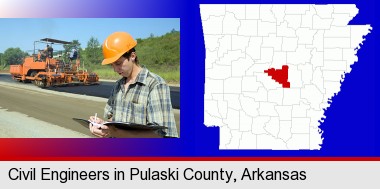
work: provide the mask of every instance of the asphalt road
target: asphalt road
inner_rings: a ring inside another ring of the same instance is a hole
[[[0,103],[1,109],[5,109],[9,112],[17,112],[42,121],[56,125],[81,133],[91,136],[91,134],[88,129],[80,125],[71,119],[75,117],[87,118],[91,115],[97,112],[97,113],[102,114],[105,102],[87,100],[79,98],[73,98],[62,95],[47,93],[43,90],[30,90],[27,88],[22,88],[18,86],[11,87],[0,84]],[[11,123],[7,127],[11,127],[15,124]],[[30,124],[29,127],[33,127]]]
[[[49,133],[59,133],[63,130],[71,130],[77,133],[90,137],[92,136],[88,129],[84,127],[71,119],[75,117],[85,119],[97,113],[102,116],[104,106],[107,100],[106,98],[95,97],[87,95],[81,95],[66,93],[50,90],[42,89],[32,84],[25,84],[13,81],[9,75],[5,74],[0,74],[0,112],[2,111],[4,115],[2,119],[2,124],[0,124],[0,137],[49,137],[57,135],[45,135],[46,131],[46,126],[43,132],[38,132],[34,129],[41,126],[41,122],[35,121],[42,121],[47,124],[50,124],[62,129],[50,129]],[[86,88],[92,88],[96,91],[108,86],[107,83],[95,86],[62,87],[66,90],[80,88],[87,89],[83,91],[93,91]],[[180,129],[179,110],[175,108],[174,112],[178,130]],[[63,138],[72,137],[80,137],[83,135],[73,134],[58,134],[58,136]],[[33,135],[27,133],[29,128],[33,128]],[[15,131],[14,128],[20,125],[23,127]],[[8,133],[2,136],[4,131],[7,132],[16,132],[14,133]],[[22,124],[16,124],[15,122],[22,122]],[[59,87],[51,89],[60,89]],[[5,116],[9,114],[11,116]]]
[[[91,96],[107,98],[109,97],[112,89],[115,82],[107,81],[101,81],[99,85],[81,86],[70,86],[54,87],[50,87],[45,90],[50,90],[69,93],[86,95]],[[170,90],[172,106],[175,109],[180,109],[180,87],[170,86]],[[3,81],[11,83],[17,83],[16,81],[12,80],[12,79],[11,75],[7,74],[2,74],[0,78],[0,81]],[[27,85],[32,85],[34,84],[29,83],[24,84]]]

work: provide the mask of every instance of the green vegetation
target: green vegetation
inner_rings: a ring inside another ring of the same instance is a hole
[[[138,39],[138,44],[136,50],[141,61],[141,63],[146,65],[147,67],[152,66],[158,69],[167,70],[167,67],[179,66],[180,54],[180,37],[179,32],[173,30],[173,31],[162,36],[158,37],[154,37],[152,36],[146,39]]]
[[[179,84],[180,78],[180,32],[173,29],[172,31],[162,36],[154,37],[152,33],[149,38],[143,39],[136,39],[138,43],[136,47],[136,52],[141,65],[143,65],[153,72],[161,76],[169,83]],[[76,47],[79,51],[79,56],[82,64],[84,64],[85,68],[91,72],[97,73],[101,79],[119,79],[120,77],[118,74],[114,73],[111,66],[100,66],[103,59],[101,45],[97,38],[91,37],[87,43],[87,47],[85,49],[81,48],[81,44],[77,40],[73,40],[72,44],[64,45],[63,60],[68,62],[68,56],[64,56],[69,54],[72,48]],[[4,53],[0,53],[0,70],[8,69],[10,64],[21,64],[24,57],[29,55],[18,48],[8,48]]]
[[[152,72],[157,74],[164,78],[168,83],[172,83],[179,84],[180,78],[180,32],[174,30],[162,36],[155,37],[152,35],[146,39],[136,39],[138,43],[136,50],[140,63],[146,67]],[[85,68],[98,74],[101,79],[118,79],[121,77],[116,73],[114,73],[111,66],[101,66],[101,62],[103,58],[99,42],[95,38],[91,38],[87,45],[87,47],[82,53],[81,60],[84,64]]]
[[[3,69],[7,67],[9,67],[9,65],[20,64],[22,63],[25,56],[28,56],[28,54],[24,52],[19,48],[8,48],[4,53],[0,53],[0,65],[1,69]]]
[[[0,68],[0,73],[9,73],[9,68],[10,70],[9,64],[8,66],[4,65],[1,65]]]

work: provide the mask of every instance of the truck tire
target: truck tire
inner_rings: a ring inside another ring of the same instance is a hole
[[[30,75],[31,77],[35,77],[37,75],[37,71],[32,71]],[[31,80],[31,82],[35,84],[35,80]]]
[[[46,88],[47,86],[47,80],[45,75],[40,76],[42,75],[39,76],[41,80],[37,80],[35,81],[35,85],[36,85],[41,88]]]
[[[42,88],[46,88],[47,86],[47,81],[46,77],[44,77],[41,82],[41,86]]]

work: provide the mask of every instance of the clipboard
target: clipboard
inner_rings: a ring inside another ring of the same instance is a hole
[[[167,127],[165,126],[161,126],[153,124],[150,124],[146,125],[133,123],[125,122],[106,122],[102,124],[105,125],[110,126],[110,125],[114,126],[119,129],[128,130],[150,130],[152,131],[160,129],[167,129]],[[88,128],[90,123],[92,123],[88,120],[79,118],[72,118],[72,119],[80,124],[85,127]]]

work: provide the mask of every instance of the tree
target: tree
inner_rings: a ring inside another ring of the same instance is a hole
[[[71,51],[71,49],[75,47],[80,48],[81,45],[78,40],[74,40],[70,43],[72,44],[67,44],[63,45],[64,48],[66,53]]]
[[[101,46],[97,38],[91,37],[89,41],[87,42],[87,46],[85,52],[86,60],[88,63],[89,64],[96,65],[100,65],[100,62],[101,64],[103,58]]]
[[[80,52],[81,47],[80,47],[81,45],[78,40],[74,40],[70,43],[72,44],[67,44],[63,45],[63,46],[65,50],[64,49],[64,54],[67,55],[71,52],[71,49],[76,48],[77,48],[80,53],[81,51]],[[64,56],[65,61],[68,61],[68,56]],[[80,56],[79,54],[78,57]]]
[[[2,68],[6,66],[4,65],[3,67],[3,62],[2,57],[3,59],[3,53],[0,53],[0,65]]]
[[[139,38],[136,39],[137,43],[138,44],[139,44],[143,42],[143,39]]]
[[[153,67],[157,69],[166,70],[171,69],[175,69],[179,68],[180,60],[180,32],[173,29],[172,31],[162,36],[144,39],[141,43],[138,44],[137,49],[139,59],[143,61],[140,61],[149,68]]]
[[[28,53],[24,52],[19,48],[9,48],[3,53],[2,57],[1,55],[3,61],[4,67],[8,65],[13,65],[22,64],[25,57],[26,56],[28,56]]]

